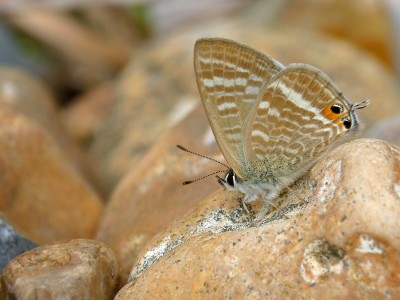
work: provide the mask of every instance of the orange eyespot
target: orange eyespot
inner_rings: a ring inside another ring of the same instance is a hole
[[[334,103],[324,108],[323,113],[324,116],[335,124],[339,125],[340,126],[345,130],[350,129],[352,125],[352,123],[351,119],[348,114],[345,110],[344,106],[340,103]]]
[[[330,109],[331,109],[331,111],[335,114],[341,114],[343,111],[343,106],[342,106],[339,104],[333,104]]]
[[[344,110],[342,105],[337,103],[333,103],[335,104],[326,107],[323,111],[323,115],[328,119],[333,121],[334,120],[338,119],[343,112]]]

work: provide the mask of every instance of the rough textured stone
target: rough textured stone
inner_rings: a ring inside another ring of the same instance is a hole
[[[141,258],[132,270],[130,281],[118,294],[116,299],[128,299],[132,297],[144,299],[175,297],[196,299],[209,298],[333,298],[337,299],[364,298],[398,298],[400,294],[400,264],[398,255],[400,247],[399,219],[400,213],[400,149],[384,141],[363,139],[342,145],[316,164],[309,174],[297,181],[288,192],[282,195],[280,205],[259,222],[255,223],[253,218],[245,213],[239,205],[240,194],[218,191],[200,203],[195,210],[178,220],[165,231],[152,240],[141,254]],[[251,208],[255,212],[256,202]]]
[[[32,242],[24,237],[20,234],[2,218],[0,213],[0,273],[1,273],[6,264],[13,258],[18,255],[26,251],[36,247],[37,245]]]
[[[180,143],[190,149],[215,158],[214,154],[218,152],[216,144],[209,127],[202,107],[198,106],[196,110],[187,116],[184,121],[158,141],[153,148],[132,171],[128,173],[117,187],[108,204],[98,230],[97,238],[112,246],[118,257],[122,270],[121,274],[123,282],[125,282],[137,254],[154,235],[165,228],[174,219],[180,216],[199,201],[219,187],[214,176],[204,179],[200,182],[185,186],[181,186],[183,181],[194,179],[226,168],[216,163],[182,151],[176,148],[176,144]]]
[[[354,102],[369,98],[373,100],[371,109],[360,111],[361,120],[369,124],[400,112],[397,101],[400,97],[396,82],[391,74],[379,63],[371,57],[348,43],[325,37],[286,30],[262,30],[239,21],[233,21],[229,23],[212,23],[191,29],[184,34],[179,34],[168,40],[151,44],[148,48],[136,53],[131,63],[125,70],[117,86],[116,99],[109,116],[95,137],[90,152],[97,161],[104,185],[110,192],[122,176],[136,165],[141,158],[160,136],[176,125],[191,105],[200,102],[194,76],[193,65],[193,47],[195,40],[201,37],[221,36],[242,42],[268,54],[286,64],[293,62],[304,62],[318,67],[330,76],[350,100]]]
[[[66,242],[59,242],[42,246],[27,252],[15,258],[8,264],[4,270],[2,279],[7,299],[111,299],[115,293],[118,286],[118,265],[113,251],[103,243],[93,240],[84,240],[80,239]]]
[[[84,237],[91,237],[94,233],[103,209],[101,202],[96,194],[72,164],[68,161],[58,145],[54,141],[43,129],[34,122],[14,113],[3,107],[0,111],[0,167],[1,171],[0,178],[0,210],[8,221],[19,231],[33,241],[39,244],[55,240]]]

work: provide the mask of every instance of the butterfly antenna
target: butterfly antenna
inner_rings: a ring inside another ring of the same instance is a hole
[[[227,165],[219,161],[207,156],[197,153],[187,149],[180,145],[177,145],[177,149],[178,147],[179,149],[184,151],[195,155],[200,157],[205,158],[209,160],[213,161],[222,165],[229,169],[231,169]],[[223,172],[222,170],[221,172]],[[210,175],[212,175],[211,173]],[[207,176],[209,176],[208,174]]]
[[[219,170],[221,171],[217,171],[207,175],[201,177],[193,180],[186,181],[181,184],[186,185],[187,185],[198,181],[213,175],[218,174],[216,173],[227,172],[224,170]],[[219,178],[218,175],[217,177]]]

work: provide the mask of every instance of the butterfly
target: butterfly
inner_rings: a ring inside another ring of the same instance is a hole
[[[218,177],[218,182],[229,190],[237,190],[244,194],[243,202],[248,203],[260,197],[268,204],[272,204],[282,191],[312,167],[323,154],[345,140],[359,129],[359,121],[355,111],[369,105],[369,100],[354,104],[347,100],[328,76],[318,69],[308,64],[296,63],[285,66],[279,62],[256,50],[234,41],[220,38],[205,38],[197,41],[194,48],[194,63],[196,79],[200,95],[212,130],[220,150],[229,165],[229,169],[223,178]]]

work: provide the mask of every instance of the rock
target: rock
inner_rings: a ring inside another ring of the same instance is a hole
[[[366,137],[378,139],[382,139],[390,142],[398,146],[400,146],[400,117],[398,116],[394,116],[396,117],[389,118],[381,121],[376,124],[368,130],[365,134]]]
[[[340,39],[347,40],[378,58],[387,66],[394,69],[395,57],[395,44],[394,40],[396,36],[394,21],[396,8],[394,2],[390,1],[368,0],[361,0],[356,2],[343,0],[328,0],[317,2],[310,0],[300,0],[291,2],[275,15],[275,22],[284,27],[301,29],[303,31],[316,31]],[[299,14],[300,9],[303,13]]]
[[[64,155],[59,146],[50,135],[34,122],[12,112],[5,107],[0,107],[0,167],[1,171],[0,180],[0,210],[9,223],[25,236],[39,244],[55,240],[86,237],[92,237],[95,232],[103,207],[101,202],[97,195],[91,187]]]
[[[147,49],[141,53],[136,53],[135,59],[126,68],[116,86],[116,93],[114,103],[109,115],[100,129],[96,134],[90,149],[90,153],[96,160],[106,190],[110,193],[124,174],[135,167],[152,144],[161,136],[180,122],[193,108],[198,103],[195,95],[196,85],[192,72],[191,53],[188,46],[183,50],[169,50],[164,48],[160,51]],[[176,61],[178,66],[166,64],[166,61]],[[179,71],[174,71],[176,66]]]
[[[71,105],[67,107],[61,112],[63,120],[69,134],[76,141],[85,149],[90,145],[94,135],[104,121],[108,113],[114,99],[114,85],[110,82],[106,82],[96,86],[77,98],[71,101]]]
[[[68,83],[76,89],[80,89],[86,87],[94,85],[109,78],[116,73],[125,63],[129,55],[128,49],[120,44],[111,42],[110,40],[97,33],[85,22],[80,22],[71,15],[63,11],[44,6],[38,7],[30,7],[24,6],[24,9],[16,9],[12,14],[8,14],[7,21],[15,27],[29,35],[49,48],[57,55],[53,58],[60,58],[60,62],[63,66],[63,74],[58,76],[63,76],[64,84]],[[69,42],[65,43],[67,36]]]
[[[109,194],[125,174],[135,167],[142,157],[154,144],[159,137],[167,132],[182,120],[193,103],[198,104],[200,100],[195,82],[193,67],[193,48],[195,40],[202,37],[221,36],[247,44],[266,53],[285,64],[296,62],[309,63],[321,69],[330,76],[344,93],[353,103],[365,99],[372,99],[371,109],[360,111],[361,120],[370,125],[379,120],[400,113],[397,101],[400,97],[397,83],[392,74],[377,61],[351,44],[324,36],[278,29],[268,29],[251,26],[247,22],[237,21],[210,23],[190,29],[184,34],[177,34],[173,38],[153,43],[148,47],[137,52],[117,83],[115,101],[110,114],[95,136],[89,152],[97,162],[103,183]]]
[[[1,273],[6,264],[13,258],[18,255],[33,248],[37,247],[37,245],[24,237],[19,233],[2,218],[0,213],[0,273]]]
[[[2,279],[4,287],[4,291],[8,299],[110,299],[115,295],[119,278],[117,261],[113,252],[109,247],[99,241],[78,239],[65,242],[58,242],[42,246],[22,254],[11,261],[4,270]]]
[[[136,256],[143,247],[153,236],[170,224],[172,220],[184,214],[199,201],[220,187],[214,175],[190,185],[183,186],[181,182],[201,177],[226,168],[214,162],[182,151],[176,148],[176,144],[180,143],[192,150],[216,158],[217,148],[202,107],[198,106],[184,121],[160,139],[135,168],[128,173],[116,188],[106,208],[97,233],[97,239],[101,240],[112,246],[118,257],[122,269],[121,276],[125,283]]]
[[[172,294],[177,298],[312,298],[319,299],[328,297],[337,299],[354,298],[398,298],[400,294],[400,264],[398,256],[400,245],[400,200],[399,176],[400,170],[400,149],[384,141],[363,139],[347,143],[334,150],[314,166],[308,175],[301,178],[285,193],[280,196],[278,208],[269,212],[260,222],[254,222],[252,217],[244,212],[239,203],[241,195],[220,190],[203,200],[197,207],[156,236],[146,247],[132,270],[129,282],[117,295],[115,299],[129,299],[133,297],[142,299],[165,298]],[[256,202],[250,209],[255,212],[257,206]]]
[[[49,134],[60,147],[67,159],[74,164],[85,177],[93,182],[97,181],[87,156],[74,144],[61,123],[59,113],[56,106],[56,101],[48,88],[41,82],[34,77],[20,70],[10,67],[0,66],[0,107],[4,106],[34,122]]]

